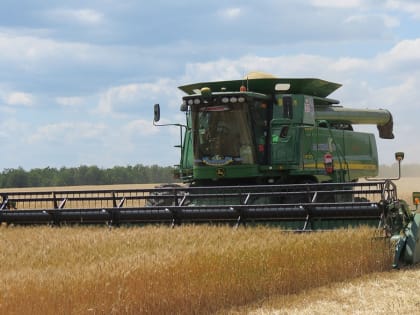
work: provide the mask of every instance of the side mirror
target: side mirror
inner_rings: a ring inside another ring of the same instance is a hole
[[[160,106],[159,104],[155,104],[154,107],[154,122],[158,122],[160,119]]]
[[[180,107],[180,111],[185,112],[188,110],[188,105],[186,104],[182,104]]]

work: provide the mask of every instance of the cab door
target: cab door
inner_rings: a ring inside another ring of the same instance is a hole
[[[272,128],[271,144],[272,158],[272,164],[288,164],[296,162],[296,151],[297,147],[296,134],[296,129],[293,125],[287,124],[283,124]]]

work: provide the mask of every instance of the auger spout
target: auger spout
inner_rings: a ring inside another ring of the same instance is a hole
[[[315,120],[325,120],[331,122],[337,123],[360,124],[368,124],[377,125],[380,137],[384,139],[394,139],[393,128],[393,121],[392,114],[388,110],[382,109],[373,110],[369,109],[359,109],[347,108],[335,106],[324,107],[318,106],[315,111]]]

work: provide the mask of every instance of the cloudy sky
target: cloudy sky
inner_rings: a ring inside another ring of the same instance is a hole
[[[265,71],[280,77],[315,77],[344,84],[332,97],[339,99],[343,105],[358,108],[386,108],[394,114],[396,140],[377,140],[381,164],[392,164],[394,151],[406,151],[406,163],[420,162],[420,145],[418,141],[420,114],[420,2],[416,0],[327,0],[187,1],[99,0],[95,1],[29,0],[1,0],[0,7],[0,140],[2,149],[0,169],[21,167],[25,169],[85,165],[108,167],[141,164],[173,165],[178,163],[178,130],[170,127],[153,127],[152,122],[153,103],[161,103],[163,122],[183,122],[183,115],[178,111],[182,95],[177,86],[200,81],[239,79],[251,71]]]

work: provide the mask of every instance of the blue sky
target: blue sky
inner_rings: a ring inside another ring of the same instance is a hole
[[[420,89],[420,2],[413,0],[323,0],[197,1],[124,1],[120,0],[82,1],[15,1],[3,0],[0,4],[0,140],[3,150],[0,159],[0,169],[21,167],[25,169],[85,165],[108,167],[141,164],[173,165],[179,162],[178,150],[179,134],[177,128],[152,126],[153,103],[161,103],[163,122],[183,122],[183,115],[178,111],[182,94],[176,86],[201,81],[240,79],[251,71],[264,71],[280,77],[315,77],[344,84],[332,97],[339,99],[344,106],[373,109],[385,108],[393,112],[396,140],[377,140],[381,163],[392,164],[394,151],[406,151],[406,163],[420,163],[420,146],[416,138],[418,132]],[[376,133],[375,127],[358,128]]]

